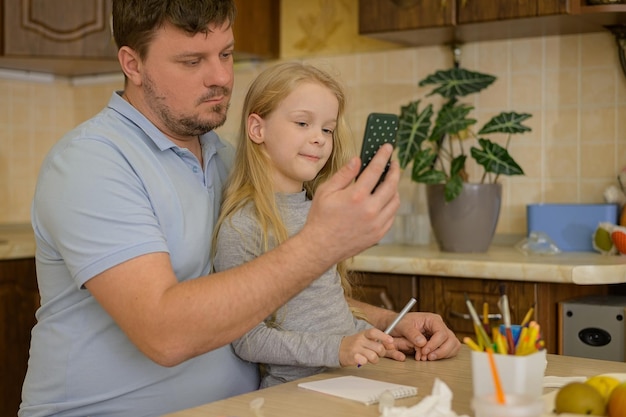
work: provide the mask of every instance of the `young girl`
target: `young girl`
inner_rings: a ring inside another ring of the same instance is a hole
[[[225,191],[213,245],[215,271],[221,271],[242,264],[277,246],[303,227],[317,186],[334,174],[352,155],[349,134],[344,116],[345,96],[341,86],[328,74],[312,66],[299,63],[284,63],[264,70],[252,84],[244,101],[240,140],[231,177]],[[345,298],[351,296],[345,266],[340,264],[329,270],[272,315],[232,344],[236,352],[243,359],[262,364],[264,376],[260,387],[267,387],[321,372],[327,367],[354,366],[377,362],[379,357],[388,356],[393,349],[393,338],[376,329],[350,308]]]

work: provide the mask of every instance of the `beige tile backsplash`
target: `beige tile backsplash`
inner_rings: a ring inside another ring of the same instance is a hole
[[[534,131],[524,136],[513,138],[509,149],[525,171],[525,176],[503,178],[504,198],[497,233],[524,233],[526,229],[525,204],[541,202],[584,203],[603,202],[602,193],[608,185],[615,184],[617,171],[626,165],[626,78],[621,72],[613,38],[607,33],[498,41],[469,44],[462,47],[461,66],[490,73],[499,77],[495,84],[479,96],[467,98],[475,105],[479,124],[501,109],[533,113],[528,123]],[[61,79],[50,84],[0,79],[0,189],[0,223],[28,222],[31,201],[40,164],[49,148],[69,129],[99,111],[107,102],[112,90],[122,88],[121,75],[102,83],[72,83]],[[422,47],[349,54],[330,54],[309,59],[336,74],[345,84],[349,93],[349,118],[357,148],[366,115],[371,111],[399,113],[399,108],[428,90],[416,86],[418,81],[435,70],[452,66],[452,55],[447,47]],[[248,63],[236,65],[236,86],[228,121],[219,131],[224,138],[233,142],[238,129],[241,104],[248,84],[267,63]],[[479,176],[475,167],[470,167],[474,177]]]

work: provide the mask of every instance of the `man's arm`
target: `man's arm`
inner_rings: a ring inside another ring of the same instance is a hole
[[[392,152],[391,146],[384,146],[357,181],[353,182],[359,168],[358,157],[354,159],[317,190],[307,222],[301,231],[276,248],[250,262],[235,268],[208,276],[179,283],[174,274],[167,253],[154,253],[137,257],[107,270],[86,282],[86,287],[140,350],[154,361],[165,366],[173,366],[185,360],[229,343],[249,330],[313,281],[332,265],[356,254],[379,241],[391,226],[399,203],[397,188],[399,177],[399,166],[393,162],[384,182],[371,194]]]

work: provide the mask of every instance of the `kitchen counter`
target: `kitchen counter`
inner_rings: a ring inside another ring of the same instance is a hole
[[[448,253],[439,251],[435,244],[419,246],[393,245],[378,245],[368,249],[355,257],[348,264],[350,269],[357,271],[401,274],[481,278],[489,279],[576,284],[581,285],[626,283],[626,256],[613,255],[607,256],[592,252],[564,252],[554,255],[524,255],[511,244],[498,244],[494,243],[486,253]]]
[[[2,224],[0,227],[0,260],[4,260],[28,258],[34,257],[35,253],[35,241],[33,231],[30,224]]]
[[[555,255],[534,255],[526,256],[515,249],[512,243],[505,240],[500,243],[494,242],[486,253],[453,253],[441,252],[435,244],[418,246],[386,244],[377,245],[354,257],[349,263],[350,268],[357,271],[403,274],[477,278],[539,282],[570,283],[582,285],[626,283],[626,256],[605,256],[591,252],[565,252]],[[35,241],[32,229],[30,224],[0,224],[0,260],[34,257],[35,251]]]

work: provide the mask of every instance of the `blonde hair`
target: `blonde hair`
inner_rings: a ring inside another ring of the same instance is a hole
[[[270,249],[272,244],[278,245],[288,239],[288,233],[276,204],[272,166],[263,147],[253,142],[249,137],[247,121],[250,114],[256,114],[265,120],[290,93],[303,83],[317,83],[329,89],[338,101],[337,125],[333,132],[333,149],[327,162],[314,179],[303,184],[308,198],[312,199],[319,185],[328,179],[354,155],[351,135],[345,118],[346,98],[342,85],[328,73],[312,65],[298,62],[287,62],[270,67],[261,72],[251,85],[244,100],[237,149],[233,168],[223,193],[223,200],[213,239],[213,255],[215,254],[217,235],[222,224],[238,211],[250,203],[262,234],[259,238],[263,245],[264,252]],[[345,265],[342,261],[337,266],[345,296],[351,296],[351,287]]]

